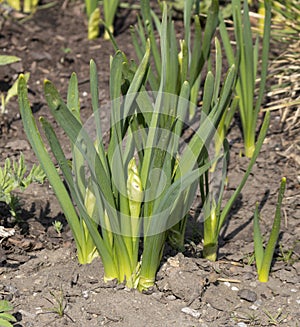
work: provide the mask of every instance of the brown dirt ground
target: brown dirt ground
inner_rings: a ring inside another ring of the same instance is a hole
[[[16,225],[10,223],[6,207],[0,206],[0,224],[15,229],[15,235],[0,241],[0,297],[12,301],[18,322],[15,326],[135,326],[269,326],[273,325],[295,327],[300,325],[300,222],[299,127],[293,119],[295,113],[291,110],[283,122],[280,111],[273,111],[270,129],[257,163],[223,231],[218,262],[212,263],[201,258],[201,236],[195,222],[190,221],[190,233],[186,240],[186,251],[182,254],[177,254],[167,249],[157,277],[157,283],[150,295],[128,290],[121,285],[103,283],[103,270],[100,260],[95,260],[91,265],[82,266],[77,263],[72,237],[49,185],[33,185],[20,195],[23,204],[21,213],[22,221]],[[0,68],[0,89],[5,93],[19,73],[30,72],[29,90],[32,107],[36,117],[43,115],[53,121],[46,107],[42,89],[44,79],[50,79],[66,97],[67,81],[74,70],[78,75],[81,94],[82,113],[86,117],[90,116],[89,94],[89,61],[92,57],[98,65],[100,86],[100,105],[108,100],[109,57],[113,52],[112,46],[101,38],[90,42],[86,38],[86,23],[82,4],[77,1],[57,2],[51,8],[39,10],[22,25],[14,12],[7,17],[0,16],[0,53],[13,54],[22,58],[21,62]],[[258,283],[255,266],[251,260],[253,252],[252,219],[256,201],[260,202],[263,234],[267,235],[272,224],[281,176],[287,176],[287,189],[284,201],[282,231],[269,283]],[[29,166],[36,161],[24,134],[18,108],[17,100],[13,98],[7,107],[8,112],[0,117],[0,160],[2,164],[6,157],[17,158],[23,152]],[[234,190],[247,164],[246,159],[239,156],[242,145],[238,123],[235,119],[230,132],[231,154],[229,180],[226,197]],[[131,58],[135,58],[128,27],[135,22],[137,11],[124,9],[119,11],[116,24],[117,40],[121,49]],[[64,229],[60,236],[54,231],[52,223],[55,219],[64,222]],[[60,300],[66,308],[61,318],[54,310]],[[58,130],[59,135],[63,140],[63,133]]]

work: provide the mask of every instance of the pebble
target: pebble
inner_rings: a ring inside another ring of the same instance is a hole
[[[200,318],[200,314],[201,315],[199,311],[192,309],[188,307],[185,307],[181,309],[182,312],[191,316],[195,318]]]
[[[259,309],[257,308],[261,306],[262,302],[261,300],[258,300],[254,302],[255,303],[251,305],[250,308],[250,309],[255,310]]]
[[[240,322],[236,325],[239,327],[247,327],[247,324],[243,322]]]
[[[168,295],[166,298],[167,300],[172,301],[176,300],[176,297],[173,295]]]
[[[257,295],[254,291],[246,289],[243,289],[238,292],[238,296],[242,299],[250,302],[255,302],[257,299]]]
[[[85,299],[88,299],[89,297],[89,291],[88,290],[84,290],[83,289],[82,294]]]

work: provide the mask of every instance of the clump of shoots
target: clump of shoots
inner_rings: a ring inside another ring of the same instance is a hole
[[[11,162],[10,158],[7,158],[4,163],[4,168],[0,167],[0,202],[4,202],[9,206],[11,215],[14,217],[18,218],[18,214],[21,204],[17,196],[16,197],[13,193],[16,189],[24,191],[31,183],[36,182],[42,184],[46,178],[46,176],[44,172],[40,166],[33,165],[30,171],[28,170],[25,161],[24,156],[22,152],[18,161],[12,160]]]
[[[259,32],[256,37],[256,41],[253,43],[254,36],[252,31],[249,11],[248,2],[244,1],[242,9],[241,0],[232,0],[232,10],[236,43],[236,52],[234,53],[230,40],[229,35],[226,29],[224,20],[220,19],[220,32],[227,58],[230,65],[235,64],[239,68],[235,90],[236,95],[239,97],[239,110],[243,133],[245,154],[248,158],[252,157],[255,149],[256,143],[255,139],[258,119],[265,90],[268,67],[269,47],[270,41],[271,19],[271,0],[264,0],[264,9],[265,13],[263,21],[264,21],[263,34],[261,42],[262,46],[262,53],[260,54],[259,49],[260,37]],[[261,70],[257,69],[261,60]]]
[[[65,316],[71,320],[74,324],[74,320],[66,313],[66,308],[68,303],[63,292],[62,288],[60,288],[60,290],[58,292],[50,291],[50,294],[53,298],[53,300],[46,297],[44,298],[53,306],[49,308],[46,308],[46,311],[42,312],[44,314],[48,313],[52,313],[56,314],[61,318]]]
[[[275,216],[269,240],[265,249],[263,247],[263,243],[262,238],[259,221],[259,208],[257,203],[256,208],[254,216],[254,237],[255,257],[258,276],[259,281],[263,282],[267,282],[269,278],[269,274],[274,252],[278,239],[280,231],[281,217],[281,207],[284,194],[286,186],[286,179],[284,176],[281,181],[276,209]]]

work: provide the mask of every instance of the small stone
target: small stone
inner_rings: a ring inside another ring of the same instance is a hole
[[[168,295],[166,298],[167,300],[172,301],[176,300],[176,297],[173,295]]]
[[[89,291],[88,290],[84,290],[83,289],[82,294],[85,299],[88,299],[89,297]]]
[[[176,296],[174,295],[169,295],[165,298],[169,301],[175,301],[176,300]]]
[[[250,309],[253,310],[257,310],[258,308],[258,306],[257,306],[253,304],[253,305],[250,306]]]
[[[200,318],[200,314],[201,315],[199,311],[197,310],[192,309],[188,307],[185,307],[181,309],[182,312],[191,316],[195,318]]]
[[[243,289],[238,292],[238,296],[242,299],[250,302],[255,302],[257,299],[257,294],[253,291],[247,289]]]
[[[239,327],[247,327],[247,323],[246,325],[244,322],[240,322],[236,325]]]
[[[234,286],[230,289],[233,291],[239,291],[239,288],[235,286]]]
[[[262,304],[262,300],[258,300],[256,301],[255,301],[253,305],[250,306],[250,309],[255,310],[257,310]]]

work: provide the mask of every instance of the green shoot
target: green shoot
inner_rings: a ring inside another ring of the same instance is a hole
[[[242,190],[250,174],[252,168],[256,161],[268,130],[270,119],[270,114],[268,111],[266,114],[261,128],[253,155],[249,163],[246,171],[240,183],[231,197],[225,205],[223,209],[221,208],[226,178],[226,166],[224,162],[223,167],[222,180],[219,195],[216,200],[210,196],[209,189],[207,189],[207,193],[202,193],[202,199],[204,203],[204,243],[203,256],[208,259],[214,261],[217,259],[218,242],[218,238],[222,227],[235,201]],[[200,188],[202,183],[200,179]],[[227,148],[225,145],[225,153]],[[226,155],[224,159],[226,161]]]
[[[65,316],[71,320],[74,324],[74,320],[66,313],[66,308],[68,303],[64,295],[62,288],[59,291],[59,292],[50,291],[50,294],[53,298],[53,300],[46,297],[44,298],[53,306],[45,309],[47,310],[41,313],[52,313],[56,314],[61,318]]]
[[[281,183],[279,191],[277,204],[276,209],[275,216],[269,240],[264,251],[263,242],[259,222],[259,212],[258,203],[256,206],[254,217],[254,241],[255,257],[258,276],[259,281],[264,282],[268,281],[270,269],[275,249],[278,239],[280,231],[281,217],[281,207],[286,185],[286,179],[287,178],[283,177]]]
[[[53,223],[53,226],[58,235],[61,235],[61,232],[63,228],[63,224],[59,221],[55,220]]]
[[[294,246],[286,250],[285,250],[283,245],[281,244],[283,243],[279,243],[279,248],[280,252],[278,260],[282,261],[286,264],[288,265],[292,265],[299,259],[299,255],[297,259],[297,256],[294,249],[296,245],[299,241],[294,244],[294,245]]]
[[[280,307],[275,314],[270,313],[268,310],[264,309],[263,310],[263,311],[267,316],[269,319],[269,321],[268,321],[270,325],[276,325],[276,326],[281,324],[287,317],[287,315],[283,315],[282,312],[283,311]]]
[[[0,55],[0,66],[10,64],[17,62],[21,60],[19,57],[6,55]]]
[[[244,0],[243,15],[241,8],[241,0],[233,0],[232,5],[234,25],[235,37],[237,45],[236,56],[234,56],[233,49],[231,45],[228,33],[225,26],[224,20],[220,18],[220,32],[223,42],[227,58],[230,65],[235,63],[239,68],[238,77],[236,85],[236,94],[239,98],[239,110],[241,118],[244,141],[245,155],[251,159],[255,148],[255,139],[258,116],[262,103],[265,87],[267,75],[270,38],[271,20],[271,0],[264,0],[265,17],[264,20],[264,29],[262,43],[261,69],[258,94],[256,97],[256,84],[258,79],[259,49],[259,35],[256,39],[255,44],[253,44],[253,36],[250,21],[248,2]]]
[[[62,290],[61,288],[57,295],[55,292],[51,291],[50,290],[50,294],[53,298],[53,302],[51,299],[46,298],[46,299],[49,303],[53,304],[53,307],[51,308],[47,308],[47,311],[55,313],[60,317],[63,317],[65,313],[65,308],[66,310],[67,303],[65,300],[65,298]]]

